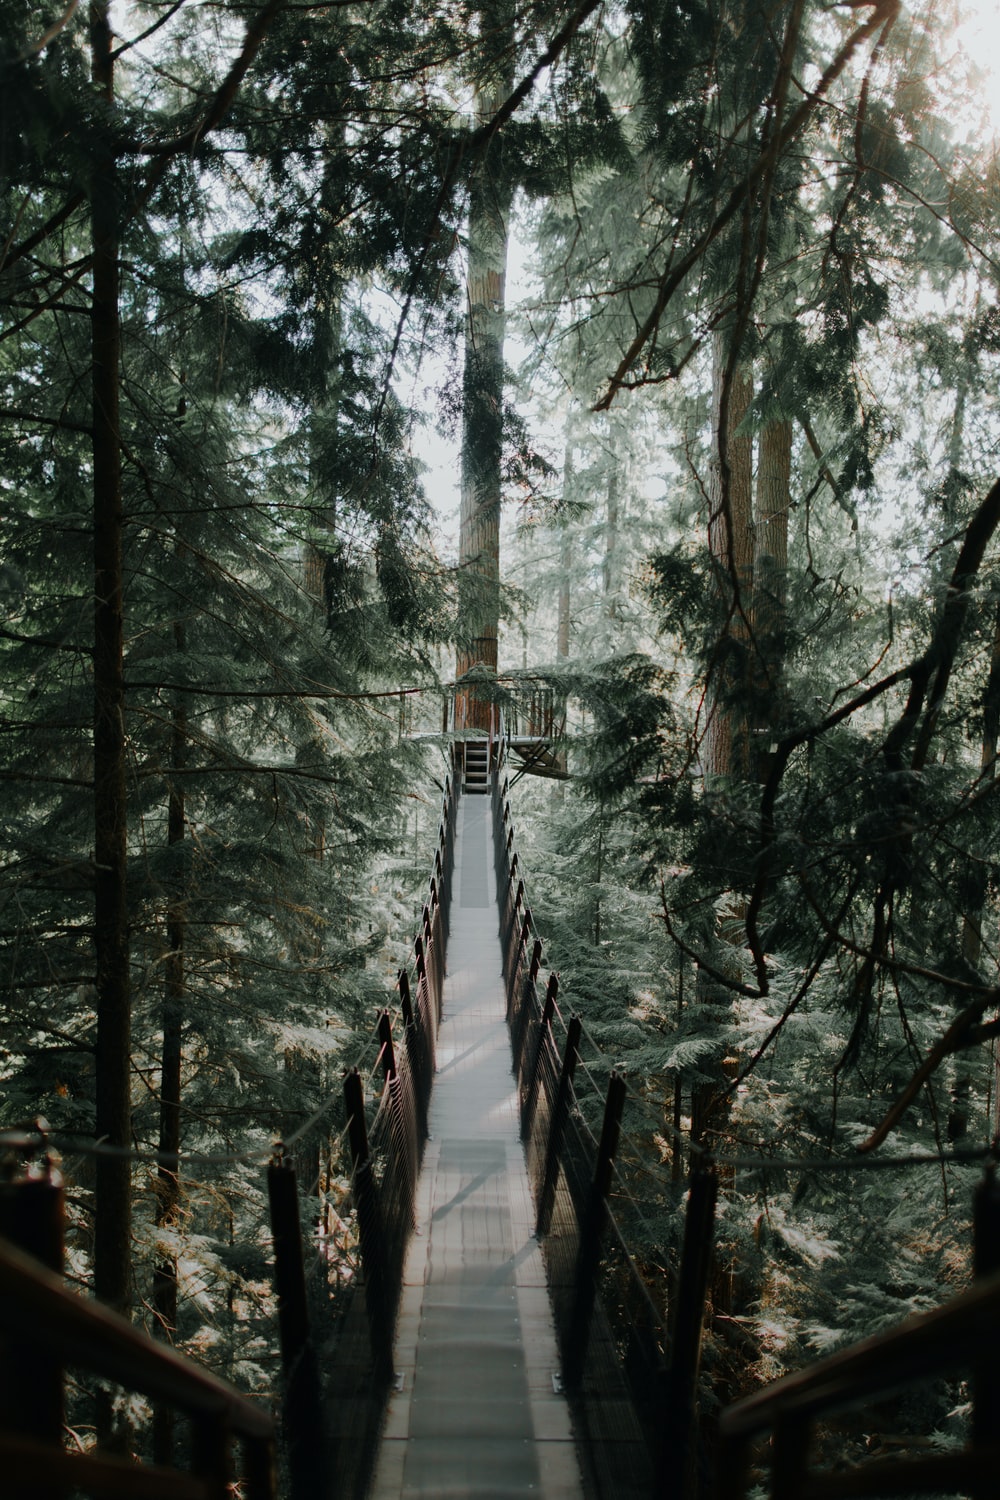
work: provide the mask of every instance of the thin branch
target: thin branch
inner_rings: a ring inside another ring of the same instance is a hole
[[[125,42],[112,53],[111,63],[117,62],[125,53],[138,46],[166,25],[188,0],[175,0],[167,12],[152,23],[142,32],[137,36]]]
[[[18,57],[18,62],[24,62],[40,54],[65,28],[69,23],[78,7],[78,0],[71,0],[62,17],[52,24],[37,42],[31,44],[22,50]]]
[[[900,0],[873,0],[873,13],[868,21],[853,32],[811,92],[778,133],[773,143],[731,192],[725,203],[691,249],[660,282],[654,305],[610,379],[604,395],[592,408],[596,412],[608,409],[642,351],[654,336],[666,307],[688,274],[731,221],[768,170],[773,153],[782,151],[802,128],[858,49],[884,25],[891,25],[899,12]]]
[[[391,378],[420,278],[432,247],[436,243],[439,220],[465,160],[484,151],[529,95],[540,74],[556,61],[591,14],[603,4],[605,0],[583,0],[577,9],[553,38],[527,74],[488,120],[457,145],[446,168],[430,217],[428,230],[412,268],[387,363],[386,374],[374,419],[373,432],[377,434],[384,408],[389,396]]]
[[[930,1076],[946,1057],[967,1046],[967,1034],[987,1008],[1000,1005],[1000,988],[992,988],[960,1012],[914,1073],[896,1102],[868,1138],[856,1148],[861,1153],[866,1153],[877,1148],[897,1125]]]

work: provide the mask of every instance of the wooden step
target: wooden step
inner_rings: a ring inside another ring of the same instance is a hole
[[[489,788],[489,747],[487,741],[469,741],[465,744],[464,759],[463,792],[482,795],[487,793]]]

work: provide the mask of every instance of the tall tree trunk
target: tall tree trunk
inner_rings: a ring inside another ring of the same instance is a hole
[[[559,585],[557,605],[557,656],[562,660],[568,659],[570,652],[570,625],[571,591],[570,575],[571,563],[571,544],[569,526],[563,525],[560,538],[560,562]]]
[[[707,784],[717,778],[743,778],[748,772],[750,619],[753,577],[752,440],[749,434],[737,432],[750,407],[753,392],[751,373],[740,363],[730,368],[727,336],[720,332],[715,335],[713,386],[713,429],[715,436],[715,454],[710,477],[709,549],[715,567],[719,605],[720,627],[709,687],[708,719],[703,742],[703,765]]]
[[[753,648],[752,714],[754,737],[751,772],[759,777],[765,767],[770,733],[782,715],[787,604],[787,570],[792,428],[787,420],[769,421],[760,433],[758,462],[757,513],[754,540],[752,612]]]
[[[618,572],[620,492],[620,470],[616,446],[613,446],[611,466],[608,479],[604,555],[602,563],[602,587],[605,603],[605,613],[609,621],[617,620],[619,612],[617,604]],[[612,431],[612,444],[615,436]]]
[[[175,852],[177,863],[170,872],[171,887],[166,914],[166,950],[162,1020],[159,1152],[155,1224],[159,1228],[176,1229],[180,1197],[179,1162],[181,1135],[182,1037],[185,992],[186,882],[181,855],[185,836],[185,797],[180,774],[171,777],[168,799],[168,847]],[[152,1300],[155,1336],[172,1345],[176,1337],[178,1295],[176,1255],[164,1254],[154,1269]],[[183,695],[179,695],[174,705],[171,730],[170,768],[175,774],[184,771],[187,748],[187,710]],[[154,1422],[154,1455],[157,1462],[168,1466],[173,1460],[173,1410],[161,1405],[156,1408]],[[174,622],[174,639],[178,653],[186,650],[185,631],[181,622]]]
[[[455,669],[458,679],[477,665],[496,673],[500,598],[499,579],[499,536],[503,428],[505,293],[511,184],[500,159],[499,144],[494,142],[477,165],[470,185],[467,280],[468,296],[463,379],[463,419],[459,559],[459,644]],[[478,88],[476,106],[477,124],[488,120],[512,88],[512,64],[505,60],[503,76]],[[459,691],[456,702],[456,727],[489,728],[489,706],[472,691]],[[493,4],[481,12],[481,32],[493,32],[498,25],[512,36],[512,25],[506,6]],[[512,45],[506,49],[506,59],[512,57]]]
[[[995,619],[990,669],[983,708],[983,723],[980,752],[981,779],[984,785],[995,780],[1000,729],[1000,606]],[[982,960],[983,941],[982,930],[988,891],[988,867],[984,856],[970,873],[970,889],[962,922],[962,955],[971,972],[978,974]],[[947,1123],[947,1134],[950,1141],[959,1141],[967,1134],[972,1089],[981,1055],[978,1049],[962,1050],[956,1055]],[[1000,1086],[1000,1069],[993,1085]],[[995,1123],[990,1132],[995,1134]]]
[[[130,999],[126,880],[126,800],[123,657],[123,587],[122,564],[123,511],[119,418],[120,319],[117,166],[111,134],[114,84],[113,47],[108,0],[90,0],[92,78],[101,96],[104,118],[98,122],[90,188],[93,253],[92,346],[94,565],[94,766],[95,847],[95,947],[97,1003],[96,1087],[96,1133],[100,1141],[123,1150],[130,1145]],[[131,1182],[129,1162],[124,1155],[97,1158],[93,1280],[98,1298],[120,1311],[126,1311],[130,1298]]]
[[[718,641],[711,667],[708,701],[708,722],[703,741],[702,759],[707,793],[716,785],[745,779],[749,772],[751,619],[753,573],[752,438],[737,431],[748,413],[753,394],[751,372],[740,364],[731,365],[728,339],[722,331],[714,337],[713,408],[715,451],[710,478],[709,548],[715,570],[719,619]],[[694,1143],[713,1142],[730,1118],[726,1090],[737,1064],[728,1054],[715,1063],[715,1079],[692,1090],[691,1132]],[[699,969],[698,990],[700,1003],[726,1017],[732,994]],[[731,918],[740,916],[742,872],[736,868],[728,874],[733,893]],[[716,1307],[726,1312],[732,1299],[727,1277],[720,1275],[715,1293]]]

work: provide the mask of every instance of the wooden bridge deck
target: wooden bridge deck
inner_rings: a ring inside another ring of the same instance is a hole
[[[541,1252],[532,1235],[533,1212],[521,1145],[502,982],[489,798],[464,795],[459,806],[448,965],[428,1142],[419,1189],[417,1230],[407,1262],[394,1360],[403,1386],[392,1395],[372,1491],[374,1500],[475,1500],[503,1500],[539,1495],[544,1500],[581,1500],[582,1488],[567,1402],[554,1388],[558,1359]]]

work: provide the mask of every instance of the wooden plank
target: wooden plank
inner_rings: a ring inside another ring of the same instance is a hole
[[[0,1433],[0,1458],[4,1479],[4,1494],[12,1499],[22,1496],[26,1500],[42,1486],[63,1488],[67,1494],[78,1491],[101,1500],[212,1500],[213,1491],[206,1481],[176,1470],[138,1465],[126,1459],[98,1453],[75,1453],[50,1447],[36,1441]]]
[[[996,1273],[938,1309],[912,1317],[892,1331],[872,1337],[821,1360],[809,1368],[777,1380],[763,1390],[736,1403],[722,1414],[719,1427],[724,1438],[744,1438],[767,1429],[791,1415],[806,1416],[845,1408],[878,1394],[887,1394],[924,1377],[961,1367],[992,1348],[1000,1334],[1000,1273]]]
[[[176,1352],[155,1341],[110,1310],[89,1299],[67,1292],[61,1279],[7,1243],[0,1243],[0,1328],[13,1331],[58,1352],[66,1364],[90,1370],[120,1384],[193,1413],[218,1416],[235,1434],[270,1439],[274,1428],[270,1414],[227,1384]]]
[[[926,1454],[909,1459],[877,1460],[835,1473],[806,1475],[798,1492],[799,1500],[850,1500],[891,1495],[995,1493],[1000,1451],[996,1446],[973,1451],[942,1454]]]

